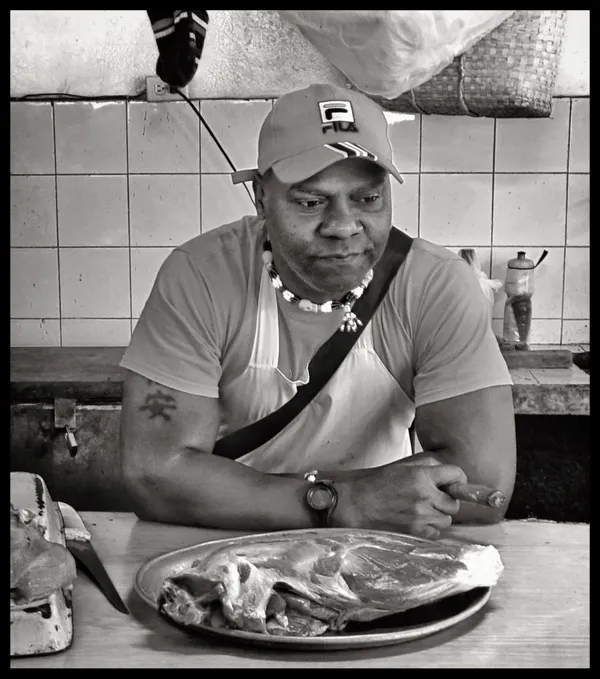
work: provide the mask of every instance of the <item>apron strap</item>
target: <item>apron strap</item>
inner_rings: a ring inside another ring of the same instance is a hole
[[[384,253],[374,268],[374,278],[363,294],[353,306],[353,311],[363,324],[354,332],[336,331],[327,342],[322,345],[309,363],[310,381],[305,385],[299,387],[295,396],[278,409],[267,416],[220,439],[215,443],[213,454],[235,460],[245,455],[270,440],[294,419],[301,411],[319,392],[335,372],[358,339],[386,294],[393,279],[409,252],[413,239],[402,231],[392,227]]]

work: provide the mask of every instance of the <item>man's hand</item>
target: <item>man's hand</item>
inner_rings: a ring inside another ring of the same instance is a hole
[[[409,464],[399,461],[371,470],[364,470],[364,475],[338,482],[340,493],[339,503],[334,515],[341,525],[355,527],[397,531],[431,539],[438,538],[441,531],[449,527],[460,506],[460,502],[442,489],[452,484],[467,484],[466,474],[456,465],[414,461]]]
[[[495,508],[500,508],[506,501],[504,494],[499,490],[483,485],[467,483],[454,482],[443,487],[443,490],[455,499],[478,504]],[[433,455],[427,452],[422,452],[403,459],[398,462],[405,465],[439,465],[443,463]]]

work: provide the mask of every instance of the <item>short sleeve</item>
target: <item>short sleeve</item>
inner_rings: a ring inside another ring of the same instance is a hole
[[[479,282],[465,261],[457,259],[441,261],[433,270],[425,286],[414,321],[415,376],[414,381],[416,407],[488,387],[512,384],[512,379],[491,326],[489,303],[482,293]]]
[[[218,387],[221,374],[220,358],[221,354],[217,333],[218,324],[210,293],[200,272],[186,252],[175,249],[166,259],[159,271],[150,294],[135,328],[129,345],[120,363],[121,367],[131,370],[161,384],[186,393],[210,397],[218,397]]]

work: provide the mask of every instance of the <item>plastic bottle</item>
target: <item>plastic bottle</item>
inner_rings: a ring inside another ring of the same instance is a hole
[[[519,348],[528,349],[532,315],[532,296],[534,292],[534,270],[541,263],[549,252],[545,250],[536,264],[527,258],[525,251],[519,251],[516,258],[512,259],[508,262],[504,287],[506,295],[506,299],[504,312],[503,339]]]

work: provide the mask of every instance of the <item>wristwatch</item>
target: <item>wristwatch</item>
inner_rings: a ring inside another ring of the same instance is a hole
[[[315,523],[317,527],[329,527],[331,524],[331,518],[338,501],[338,494],[332,479],[319,479],[316,472],[310,472],[305,475],[305,479],[310,480],[312,484],[307,490],[305,496],[305,501],[312,513],[315,519]]]

